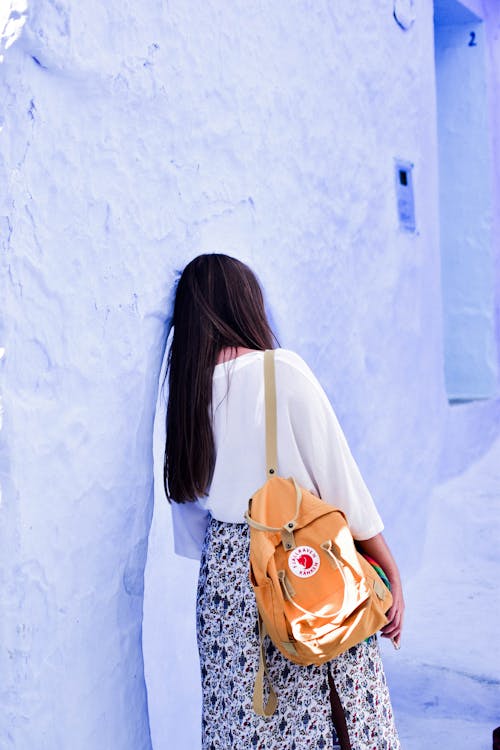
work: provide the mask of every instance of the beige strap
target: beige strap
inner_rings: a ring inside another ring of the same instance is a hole
[[[277,447],[277,421],[276,388],[274,350],[271,349],[264,352],[264,370],[265,392],[266,432],[266,466],[267,478],[277,475],[278,470]]]
[[[258,714],[265,717],[269,717],[273,715],[277,707],[278,702],[277,697],[271,682],[268,670],[264,647],[264,639],[266,635],[266,628],[259,614],[258,620],[259,630],[259,645],[260,649],[259,666],[254,685],[253,704],[254,711]],[[264,706],[264,678],[266,675],[269,685],[269,695],[266,703]]]
[[[266,475],[268,479],[278,474],[277,449],[277,416],[275,371],[274,350],[265,350],[264,355],[265,416],[266,438]],[[264,641],[266,634],[266,629],[259,613],[258,618],[259,640],[259,665],[255,680],[253,698],[253,707],[255,712],[264,717],[271,717],[276,710],[278,702],[276,694],[271,682],[265,654]],[[296,494],[296,515],[290,522],[289,530],[292,531],[297,517],[302,498],[302,493],[294,479]],[[245,517],[248,523],[256,529],[267,531],[281,531],[281,528],[272,529],[252,520],[247,510]],[[268,700],[264,706],[264,680],[267,676],[269,687]]]

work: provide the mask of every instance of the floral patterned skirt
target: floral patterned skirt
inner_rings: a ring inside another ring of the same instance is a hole
[[[196,621],[202,685],[202,750],[323,750],[341,748],[333,720],[329,681],[332,677],[344,712],[352,750],[401,750],[376,636],[373,636],[323,665],[299,666],[288,660],[269,642],[266,648],[270,676],[278,697],[278,707],[273,717],[265,718],[254,713],[252,702],[254,682],[259,660],[259,646],[256,604],[249,580],[249,532],[247,524],[226,523],[211,519],[206,534],[200,564],[197,598]]]

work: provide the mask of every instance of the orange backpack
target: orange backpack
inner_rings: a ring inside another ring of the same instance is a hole
[[[322,664],[372,635],[389,621],[385,614],[393,603],[391,593],[372,566],[357,550],[344,513],[298,485],[294,478],[284,478],[277,475],[277,431],[274,350],[266,350],[264,357],[265,389],[267,482],[251,497],[245,517],[250,527],[250,579],[256,599],[259,614],[260,662],[255,682],[253,703],[256,713],[270,717],[277,707],[277,697],[270,683],[268,701],[264,707],[264,674],[269,679],[263,644],[266,633],[285,657],[300,665]]]

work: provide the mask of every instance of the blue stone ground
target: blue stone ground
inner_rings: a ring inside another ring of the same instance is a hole
[[[404,750],[491,750],[493,730],[500,722],[500,438],[484,456],[459,476],[438,486],[433,493],[421,568],[405,587],[407,610],[401,651],[393,652],[388,643],[384,643],[384,661]]]

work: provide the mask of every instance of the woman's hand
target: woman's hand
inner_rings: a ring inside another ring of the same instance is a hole
[[[398,580],[393,580],[389,579],[391,584],[391,592],[393,599],[393,603],[386,615],[389,621],[381,630],[382,637],[391,638],[395,648],[400,649],[400,641],[404,617],[404,612],[405,606],[401,584],[398,576]]]
[[[380,565],[386,574],[391,584],[391,592],[393,599],[393,604],[387,613],[388,623],[380,630],[383,637],[391,638],[395,647],[399,649],[404,616],[405,605],[400,577],[398,567],[382,534],[381,533],[369,539],[365,540],[359,540],[355,543],[371,557],[375,559]]]

